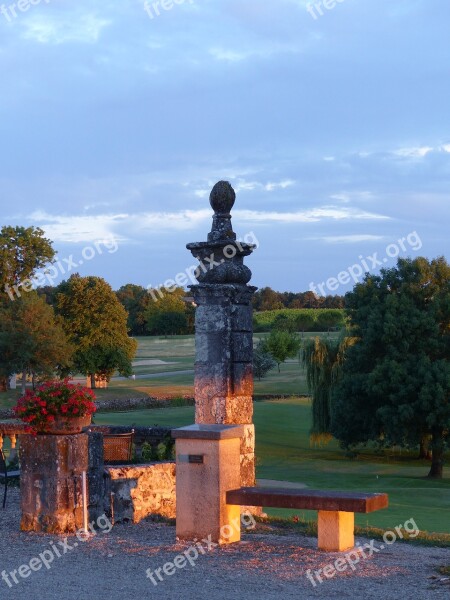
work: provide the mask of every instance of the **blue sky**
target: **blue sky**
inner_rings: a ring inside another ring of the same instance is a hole
[[[42,0],[13,16],[10,0],[5,0],[0,18],[0,180],[1,224],[41,226],[54,241],[59,257],[79,261],[85,247],[115,235],[118,251],[98,253],[78,267],[79,273],[103,275],[115,288],[128,282],[155,286],[185,270],[194,262],[184,244],[205,239],[212,219],[207,194],[218,179],[230,180],[237,192],[233,223],[239,237],[253,232],[260,247],[247,261],[254,274],[253,284],[298,292],[334,277],[377,253],[378,262],[395,265],[395,244],[400,255],[449,256],[450,180],[450,36],[450,5],[440,0],[344,0],[313,18],[303,0],[183,0],[157,15],[140,0]],[[352,283],[340,284],[332,293],[344,293]]]

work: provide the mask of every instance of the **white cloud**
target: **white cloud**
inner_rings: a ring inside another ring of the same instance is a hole
[[[105,239],[113,236],[119,239],[123,239],[123,235],[118,235],[116,231],[116,226],[121,225],[128,218],[127,214],[84,216],[56,215],[51,215],[42,211],[36,211],[27,217],[35,224],[42,228],[47,236],[53,241],[67,243],[90,242]]]
[[[325,236],[321,237],[307,238],[313,240],[321,241],[332,244],[347,244],[377,241],[382,240],[383,236],[360,234],[353,234],[355,235],[332,236]]]
[[[273,191],[277,189],[285,189],[295,184],[295,180],[282,180],[284,181],[267,183],[265,186],[266,191]]]
[[[282,212],[268,212],[245,210],[237,210],[233,213],[235,217],[248,222],[263,222],[292,223],[301,222],[305,223],[318,222],[324,220],[387,220],[391,218],[380,214],[372,213],[355,208],[347,208],[330,206],[328,207],[320,207],[303,211],[280,213]]]
[[[149,212],[130,215],[125,213],[113,214],[104,214],[92,216],[86,215],[73,216],[69,215],[51,215],[42,211],[36,211],[28,216],[28,220],[43,229],[48,237],[54,241],[67,243],[90,242],[114,236],[117,240],[130,241],[144,232],[152,231],[156,233],[164,232],[190,230],[195,229],[207,222],[211,222],[212,214],[211,208],[196,210],[187,210],[175,212]],[[288,212],[241,210],[235,210],[233,214],[235,221],[250,223],[277,223],[281,224],[300,223],[312,223],[327,220],[377,220],[390,219],[386,216],[372,213],[353,208],[330,207],[317,208],[294,212]]]
[[[75,14],[71,11],[66,13],[54,14],[49,12],[45,14],[41,12],[21,21],[24,32],[23,37],[44,44],[53,44],[57,45],[69,42],[90,43],[94,43],[98,41],[101,31],[106,27],[111,24],[110,20],[98,17],[94,14]]]
[[[422,158],[426,156],[429,152],[433,151],[433,147],[429,146],[414,146],[410,147],[407,147],[399,149],[393,152],[394,155],[406,158]]]

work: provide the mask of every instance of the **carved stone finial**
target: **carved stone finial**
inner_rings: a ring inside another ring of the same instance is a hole
[[[213,188],[210,195],[210,204],[214,211],[212,227],[206,242],[199,242],[188,244],[187,247],[201,264],[196,270],[195,276],[200,284],[222,284],[247,285],[251,278],[251,271],[243,262],[244,258],[252,253],[255,246],[248,243],[236,241],[236,235],[232,227],[230,212],[235,202],[236,194],[229,182],[219,181]],[[224,293],[222,289],[220,293]]]
[[[234,204],[236,197],[235,192],[230,183],[225,181],[219,181],[213,188],[210,195],[210,203],[214,211],[212,230],[208,235],[208,241],[235,240],[236,236],[232,228],[230,211]]]
[[[213,188],[210,194],[210,204],[216,214],[229,214],[236,200],[236,194],[230,183],[225,181],[218,181]]]

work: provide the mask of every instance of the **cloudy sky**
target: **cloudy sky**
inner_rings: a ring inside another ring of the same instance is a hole
[[[228,179],[238,192],[233,221],[238,236],[258,239],[259,249],[248,260],[255,285],[299,291],[341,275],[342,284],[325,284],[324,292],[342,293],[351,287],[342,273],[394,265],[396,254],[433,257],[449,253],[450,184],[450,4],[441,0],[341,0],[332,8],[307,9],[308,1],[294,0],[163,0],[167,9],[137,0],[34,0],[23,13],[9,0],[5,0],[0,12],[0,186],[1,224],[40,226],[53,241],[62,265],[77,263],[79,273],[102,275],[116,288],[128,282],[157,286],[194,263],[184,244],[204,240],[212,222],[208,196],[214,182]],[[113,236],[119,244],[101,252],[85,249]]]

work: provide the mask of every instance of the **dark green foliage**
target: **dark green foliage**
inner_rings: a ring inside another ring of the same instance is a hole
[[[331,310],[322,311],[317,317],[317,321],[318,329],[321,330],[328,331],[332,328],[338,328],[343,326],[344,322],[344,316],[342,311],[337,309],[329,309]]]
[[[305,331],[309,331],[313,328],[315,321],[314,315],[309,311],[302,311],[296,316],[295,321],[296,330],[302,332],[302,338]]]
[[[253,355],[253,370],[254,376],[261,380],[268,372],[274,368],[277,364],[272,355],[265,347],[265,343],[260,341],[257,346],[254,350]]]
[[[340,340],[334,340],[330,338],[323,338],[315,337],[304,342],[302,354],[302,362],[306,370],[307,384],[312,397],[312,420],[311,437],[314,442],[321,441],[328,441],[331,437],[331,416],[332,412],[331,401],[332,388],[339,378],[347,349],[355,342],[355,338],[345,337]]]
[[[344,310],[330,309],[284,309],[255,313],[253,321],[255,332],[271,331],[274,327],[276,321],[281,315],[288,318],[291,325],[288,326],[294,331],[328,331],[329,327],[328,320],[325,325],[321,325],[318,321],[320,315],[324,314],[329,312],[333,314],[332,325],[343,323],[345,315]]]
[[[3,293],[6,285],[10,286],[22,284],[33,278],[37,271],[54,261],[55,252],[51,241],[44,237],[44,232],[40,228],[30,227],[21,227],[3,226],[0,231],[0,296],[7,296]]]
[[[109,379],[116,369],[121,375],[128,376],[132,373],[131,362],[135,355],[138,343],[127,335],[127,314],[109,285],[100,277],[81,277],[75,274],[58,287],[57,304],[57,310],[62,317],[66,333],[75,348],[73,360],[74,364],[73,371],[90,376],[93,384],[95,374],[103,376]]]
[[[146,335],[145,320],[145,312],[151,299],[145,288],[141,286],[132,284],[128,284],[121,287],[116,293],[119,300],[124,307],[128,314],[128,319],[127,323],[130,334],[134,336]]]
[[[186,333],[187,325],[187,320],[185,312],[173,312],[165,312],[157,313],[151,317],[151,321],[149,321],[148,326],[151,332],[166,336],[171,335],[181,335]]]
[[[193,332],[194,318],[195,314],[193,306],[185,301],[186,293],[183,288],[178,287],[173,289],[160,288],[157,290],[151,290],[150,299],[146,310],[144,316],[146,323],[146,331],[151,335],[164,335],[185,334]]]
[[[46,303],[44,299],[39,297],[36,292],[28,292],[15,300],[7,303],[0,310],[0,375],[7,378],[15,373],[22,373],[22,388],[25,392],[26,375],[53,377],[56,370],[66,368],[70,365],[73,349],[69,343],[63,329],[61,319],[55,317],[53,308]]]
[[[296,321],[290,318],[285,314],[281,313],[276,316],[272,326],[272,330],[285,331],[292,333],[296,331]]]
[[[294,358],[297,354],[301,346],[301,342],[299,338],[295,333],[291,333],[287,331],[273,330],[267,338],[261,343],[262,349],[272,355],[278,366],[278,370],[280,373],[280,364],[284,362],[288,358]]]
[[[141,449],[141,456],[143,462],[159,462],[169,460],[173,460],[174,456],[175,441],[171,437],[167,437],[155,447],[148,442],[144,442]]]
[[[353,332],[359,339],[357,344],[348,350],[341,378],[333,394],[332,432],[346,447],[371,440],[386,444],[394,444],[409,447],[416,446],[428,435],[432,436],[431,446],[433,459],[430,476],[442,477],[443,454],[450,427],[450,267],[443,257],[430,262],[424,258],[413,260],[400,258],[396,268],[381,271],[381,276],[367,275],[363,283],[357,285],[346,297]]]

